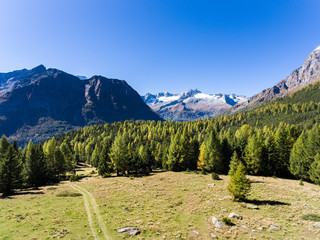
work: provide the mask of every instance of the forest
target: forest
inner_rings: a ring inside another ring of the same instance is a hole
[[[10,144],[4,135],[0,141],[0,192],[9,195],[15,189],[32,187],[36,188],[47,183],[56,182],[69,176],[74,177],[76,163],[85,162],[97,168],[99,174],[105,178],[114,174],[125,176],[145,175],[156,169],[160,169],[172,171],[200,171],[204,173],[228,174],[234,167],[230,159],[237,159],[247,174],[253,175],[270,176],[285,178],[295,178],[320,184],[320,97],[318,93],[320,84],[314,84],[288,96],[247,111],[217,118],[184,122],[127,121],[86,127],[66,133],[41,143],[35,144],[31,142],[22,149],[14,142]]]

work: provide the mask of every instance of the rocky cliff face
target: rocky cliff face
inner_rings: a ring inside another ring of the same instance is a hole
[[[196,89],[192,90],[178,94],[173,94],[166,92],[159,93],[155,95],[149,93],[141,98],[155,111],[160,114],[163,118],[167,120],[180,121],[184,121],[200,119],[204,119],[209,117],[213,117],[240,102],[246,101],[248,99],[244,96],[241,96],[233,94],[206,94]]]
[[[22,70],[4,74],[0,74],[0,133],[17,140],[21,143],[26,143],[31,139],[34,141],[40,141],[45,139],[75,128],[98,123],[107,123],[116,121],[131,120],[160,120],[162,119],[144,103],[136,91],[129,86],[125,81],[105,78],[101,76],[95,76],[89,79],[82,80],[77,77],[56,69],[46,69],[43,65],[31,70]]]
[[[310,53],[301,67],[295,70],[285,79],[281,81],[273,87],[266,89],[250,98],[246,102],[238,104],[233,107],[230,112],[234,112],[245,108],[246,107],[251,107],[262,102],[271,100],[276,98],[285,96],[315,82],[320,81],[320,45]]]

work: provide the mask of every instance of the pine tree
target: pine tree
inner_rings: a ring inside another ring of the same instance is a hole
[[[309,180],[310,179],[309,174],[309,170],[312,162],[311,158],[307,155],[306,149],[307,137],[304,131],[302,133],[297,140],[293,146],[290,157],[290,170],[293,175],[299,179],[305,180]]]
[[[172,137],[168,152],[167,163],[166,163],[168,170],[173,171],[180,171],[181,169],[180,162],[179,164],[181,157],[181,135],[178,131],[174,137]]]
[[[209,172],[211,172],[222,173],[224,169],[223,157],[222,153],[222,149],[221,145],[220,140],[217,135],[215,130],[212,130],[209,136],[204,142],[205,147],[203,147],[204,153],[203,151],[202,156],[204,164],[203,169]]]
[[[262,171],[261,165],[262,165],[264,150],[263,142],[263,138],[261,133],[260,131],[255,134],[249,137],[248,142],[245,148],[244,153],[244,158],[246,165],[246,167],[250,174],[257,174]]]
[[[125,176],[128,165],[129,154],[128,149],[128,137],[125,133],[122,137],[122,135],[118,133],[118,134],[114,141],[110,150],[109,156],[118,175],[121,171]]]
[[[54,158],[55,172],[56,176],[58,176],[63,175],[66,171],[66,162],[63,155],[58,146],[55,149],[54,154]]]
[[[232,166],[232,170],[230,172],[230,181],[227,187],[228,191],[232,194],[232,197],[234,201],[245,201],[250,190],[251,185],[250,180],[246,178],[246,169],[244,165],[235,157],[232,161],[232,165],[234,165],[235,165],[237,161],[238,163],[235,168]]]
[[[36,187],[36,188],[40,186],[45,184],[47,181],[47,168],[46,164],[42,147],[40,144],[35,145],[30,141],[27,147],[26,154],[26,158],[24,166],[24,177],[25,181],[29,186]]]
[[[262,163],[261,164],[262,174],[266,175],[267,176],[274,176],[276,175],[275,171],[275,167],[276,163],[278,160],[278,154],[276,146],[276,143],[273,135],[272,132],[269,132],[268,136],[267,136],[264,144],[265,148],[265,152]]]
[[[289,166],[290,154],[292,146],[292,142],[290,138],[289,137],[288,126],[281,122],[279,125],[277,130],[275,134],[276,150],[279,158],[274,167],[275,171],[275,175],[279,177],[289,177],[291,174],[289,170]]]
[[[113,168],[111,160],[109,154],[109,150],[107,146],[103,146],[102,150],[99,155],[98,170],[98,174],[102,176],[106,176],[111,174],[113,170]]]
[[[7,140],[5,136],[3,136],[0,141],[0,192],[2,192],[4,196],[12,194],[14,189],[20,186],[21,182],[21,177],[22,167],[21,160],[18,154],[14,148]]]
[[[315,182],[316,184],[320,185],[320,155],[319,153],[315,156],[314,161],[311,165],[310,169],[309,174],[311,181]]]
[[[63,155],[64,158],[66,171],[72,172],[75,173],[76,162],[74,158],[71,150],[66,141],[65,141],[60,145],[59,149]]]

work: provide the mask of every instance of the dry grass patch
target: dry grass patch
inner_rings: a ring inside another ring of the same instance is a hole
[[[177,237],[186,238],[208,239],[212,233],[224,239],[316,239],[320,237],[320,231],[312,227],[312,222],[302,220],[301,216],[309,212],[316,212],[320,210],[319,186],[307,183],[303,186],[299,186],[299,181],[257,177],[249,177],[253,181],[252,186],[251,203],[258,205],[259,210],[247,209],[244,204],[233,202],[229,200],[221,200],[224,196],[229,195],[226,189],[228,182],[228,176],[221,176],[221,181],[213,181],[211,175],[204,175],[185,173],[163,172],[146,177],[130,179],[125,177],[97,178],[81,183],[83,187],[92,193],[97,200],[102,215],[109,230],[114,233],[114,239],[124,237],[112,230],[130,226],[137,227],[141,232],[137,239],[172,239]],[[212,215],[222,219],[228,216],[232,211],[242,216],[243,220],[231,219],[235,225],[216,231],[211,221]],[[277,231],[269,230],[270,224],[281,228]],[[242,227],[244,224],[247,228]]]

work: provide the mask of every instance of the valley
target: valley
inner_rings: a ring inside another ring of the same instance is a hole
[[[252,183],[252,189],[247,202],[242,203],[234,202],[227,198],[229,194],[226,189],[229,180],[228,176],[220,175],[221,180],[212,180],[211,175],[204,175],[194,172],[155,172],[149,176],[128,178],[122,177],[101,178],[95,174],[91,174],[93,168],[80,168],[77,173],[86,177],[78,182],[62,182],[54,186],[42,187],[38,190],[27,190],[11,196],[10,199],[0,199],[1,209],[0,239],[49,239],[53,238],[74,239],[219,239],[314,239],[320,238],[320,229],[313,227],[314,221],[302,219],[304,215],[320,213],[320,186],[304,182],[301,186],[297,180],[289,180],[277,178],[249,176]],[[221,219],[228,216],[232,212],[238,214],[242,219],[230,218],[234,225],[220,228],[215,228],[211,220],[212,216]],[[135,227],[140,231],[140,235],[134,236],[124,233],[119,234],[116,230],[125,227]],[[85,201],[89,201],[89,219],[85,206]],[[250,204],[255,205],[260,209],[250,209],[245,206]],[[280,228],[277,230],[270,230],[271,225]],[[91,217],[92,224],[88,223]],[[93,202],[97,204],[95,209]],[[77,194],[79,189],[81,194]]]

